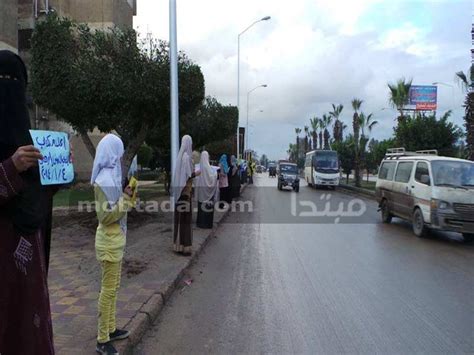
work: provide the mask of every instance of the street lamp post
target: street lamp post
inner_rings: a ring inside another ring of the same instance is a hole
[[[258,23],[262,21],[266,21],[271,19],[271,17],[270,16],[266,16],[254,22],[241,32],[238,35],[238,49],[237,56],[238,54],[237,63],[238,61],[237,66],[238,66],[237,71],[237,100],[238,116],[237,133],[236,138],[237,136],[237,149],[236,156],[238,160],[240,156],[240,132],[239,128],[240,106],[240,39],[241,35],[242,35],[253,26]]]
[[[262,84],[264,85],[260,85],[254,88],[247,93],[247,108],[246,127],[246,135],[247,139],[246,146],[248,150],[249,148],[249,102],[250,94],[254,91],[259,88],[266,88],[267,86],[267,84]]]
[[[178,59],[176,17],[176,0],[170,0],[169,5],[169,22],[170,52],[170,91],[171,131],[171,173],[174,174],[179,145],[179,108],[178,85]]]

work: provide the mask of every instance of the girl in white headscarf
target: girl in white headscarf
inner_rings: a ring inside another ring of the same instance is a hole
[[[181,145],[176,162],[175,170],[172,179],[172,193],[175,204],[174,219],[174,227],[173,248],[175,252],[185,255],[190,255],[192,251],[192,181],[199,173],[194,173],[194,166],[192,158],[192,138],[188,135],[184,135],[182,139]]]
[[[198,208],[197,225],[199,228],[212,229],[213,225],[214,205],[218,189],[217,178],[217,171],[210,166],[209,159],[209,155],[207,151],[203,151],[201,154],[200,165],[200,169],[201,175],[196,178],[196,192],[198,203]]]
[[[127,212],[133,205],[132,197],[134,193],[130,187],[122,189],[122,175],[121,160],[124,153],[124,148],[122,140],[114,134],[108,134],[98,144],[90,183],[94,186],[95,193],[96,211],[99,223],[97,228],[95,245],[97,258],[102,268],[102,277],[98,308],[99,312],[97,346],[96,351],[103,354],[117,353],[110,341],[127,338],[130,333],[125,330],[117,329],[115,325],[115,308],[121,273],[121,263],[123,256],[126,239],[126,223]]]

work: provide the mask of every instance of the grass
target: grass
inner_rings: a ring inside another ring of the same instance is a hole
[[[370,190],[375,191],[376,182],[372,181],[368,181],[363,179],[361,179],[361,186],[362,188]],[[349,185],[355,186],[355,180],[351,179],[349,179]],[[346,183],[346,179],[342,180],[341,181],[341,182]]]
[[[60,190],[54,197],[53,204],[54,207],[58,207],[77,206],[79,201],[94,201],[94,192],[92,186],[91,187],[78,189],[73,188],[64,190]],[[167,195],[163,184],[153,184],[139,187],[138,192],[138,197],[142,200],[153,200]]]
[[[77,206],[79,201],[94,201],[94,192],[92,187],[88,188],[78,189],[71,189],[61,190],[56,193],[54,197],[53,204],[54,207]]]

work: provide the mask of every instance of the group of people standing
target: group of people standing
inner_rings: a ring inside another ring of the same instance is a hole
[[[52,199],[59,187],[42,186],[37,163],[43,158],[39,150],[34,147],[29,131],[31,127],[26,103],[27,71],[22,59],[11,51],[0,51],[0,268],[3,276],[0,291],[0,354],[54,354],[53,335],[47,279],[51,233]],[[129,331],[116,328],[116,305],[127,233],[127,211],[136,204],[136,186],[129,181],[122,171],[124,145],[120,137],[108,133],[99,143],[97,147],[90,182],[94,190],[98,225],[95,236],[95,253],[101,269],[101,285],[98,302],[98,326],[96,352],[103,354],[118,354],[112,342],[129,337]],[[192,251],[192,204],[194,193],[198,204],[197,226],[201,228],[213,228],[214,204],[220,201],[229,203],[239,196],[244,165],[239,165],[235,156],[222,155],[217,166],[211,166],[208,152],[202,151],[198,168],[193,161],[191,136],[184,135],[173,174],[172,187],[172,197],[174,205],[173,251],[185,255],[190,255]]]
[[[199,164],[194,165],[192,154],[192,138],[188,135],[184,135],[182,140],[176,163],[172,181],[172,193],[175,206],[174,215],[173,248],[175,252],[189,256],[192,252],[192,209],[193,191],[196,197],[198,210],[196,222],[198,228],[211,229],[213,225],[215,204],[220,202],[230,204],[232,200],[240,196],[241,182],[240,167],[234,155],[229,158],[226,154],[221,155],[217,166],[211,166],[209,154],[206,150],[201,152]]]

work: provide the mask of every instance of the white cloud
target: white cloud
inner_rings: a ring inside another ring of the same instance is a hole
[[[309,124],[309,118],[329,111],[331,102],[345,104],[343,118],[350,128],[350,100],[355,96],[365,100],[364,107],[367,112],[373,112],[381,125],[373,134],[377,137],[388,137],[392,132],[395,113],[390,110],[380,110],[388,105],[387,82],[403,77],[414,77],[414,83],[429,84],[435,81],[453,82],[454,72],[468,67],[470,40],[470,5],[468,1],[430,3],[430,12],[423,13],[423,22],[407,10],[414,2],[374,0],[297,0],[290,2],[286,0],[178,0],[178,44],[194,61],[201,65],[206,81],[206,93],[216,97],[225,104],[236,104],[237,50],[237,34],[253,21],[267,15],[273,16],[270,21],[259,23],[241,37],[241,125],[245,125],[246,107],[246,93],[257,85],[268,84],[268,88],[256,90],[252,95],[249,109],[255,149],[276,159],[284,155],[289,142],[294,142],[294,127]],[[144,32],[150,31],[158,38],[168,38],[168,1],[138,0],[138,14],[134,23]],[[455,123],[461,123],[463,94],[459,88],[439,87],[439,105],[442,109],[456,107]],[[380,7],[389,8],[387,12],[397,11],[407,15],[386,24],[380,24]],[[455,19],[449,26],[441,25],[443,16]],[[432,26],[425,26],[427,20],[431,20]],[[466,39],[459,38],[465,32]]]

